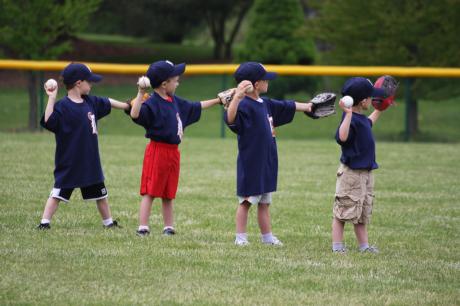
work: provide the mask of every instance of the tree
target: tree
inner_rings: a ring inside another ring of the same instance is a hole
[[[266,64],[302,64],[307,65],[313,63],[315,55],[315,48],[312,38],[308,36],[304,23],[304,17],[302,5],[298,0],[286,0],[282,1],[272,0],[256,0],[249,17],[249,28],[245,36],[244,46],[238,54],[239,61],[257,61]],[[276,80],[270,90],[274,96],[282,97],[285,92],[302,89],[306,89],[311,86],[311,78],[291,78],[293,79]]]
[[[232,56],[232,47],[237,34],[246,15],[253,3],[253,0],[235,0],[231,1],[203,0],[199,2],[203,14],[214,42],[214,59],[230,59]]]
[[[12,58],[36,60],[54,58],[71,48],[70,39],[72,34],[82,30],[87,23],[90,15],[97,7],[100,0],[90,0],[86,1],[70,0],[55,1],[51,0],[31,1],[0,0],[0,48],[6,56]],[[37,110],[37,96],[38,80],[35,72],[28,71],[29,112],[28,129],[33,130],[38,129]]]
[[[169,1],[159,0],[103,0],[98,10],[92,19],[92,23],[96,25],[96,31],[100,33],[116,33],[138,37],[145,37],[154,41],[158,41],[172,43],[181,43],[186,36],[199,25],[203,24],[197,14],[199,12],[194,0]]]
[[[323,55],[324,63],[342,65],[377,65],[400,66],[460,66],[460,59],[458,52],[460,46],[457,30],[460,25],[460,1],[454,0],[427,1],[421,0],[379,0],[367,1],[355,0],[341,1],[325,0],[318,4],[319,12],[319,17],[312,22],[315,36],[328,45],[327,51]],[[417,103],[415,99],[410,103],[409,130],[411,135],[415,136],[418,131],[417,112]],[[409,89],[413,91],[419,80]]]
[[[207,26],[214,43],[214,59],[229,59],[232,55],[232,46],[237,35],[243,20],[252,5],[253,0],[187,0],[175,1],[153,0],[122,0],[116,1],[104,0],[93,21],[98,25],[99,32],[114,32],[141,37],[147,37],[158,41],[174,43],[180,43],[189,35],[198,29],[202,29]]]

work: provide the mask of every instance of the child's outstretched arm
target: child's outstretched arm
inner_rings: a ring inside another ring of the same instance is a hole
[[[124,102],[121,102],[117,100],[110,98],[109,99],[110,103],[112,108],[119,109],[128,110],[129,108],[129,104]]]
[[[44,116],[44,122],[47,122],[52,113],[53,113],[57,95],[58,90],[58,86],[56,81],[52,80],[52,84],[50,79],[45,83],[44,88],[48,96],[48,100]]]
[[[215,99],[200,101],[202,109],[205,109],[213,106],[217,104],[220,104],[220,99],[218,98],[213,98]]]
[[[339,105],[346,114],[339,128],[339,137],[340,141],[344,142],[347,141],[349,134],[349,130],[351,122],[352,116],[352,108],[349,108],[345,107],[344,102],[340,99],[339,104]]]
[[[227,120],[228,124],[233,124],[235,120],[238,107],[240,101],[244,98],[246,93],[252,90],[253,90],[253,86],[251,82],[246,80],[240,82],[237,87],[234,95],[229,107],[228,106],[227,115]]]
[[[310,112],[312,111],[312,107],[313,103],[309,102],[305,103],[298,102],[296,101],[295,103],[296,107],[296,111],[306,112]]]
[[[367,117],[372,121],[373,126],[379,118],[381,114],[381,111],[376,109]]]

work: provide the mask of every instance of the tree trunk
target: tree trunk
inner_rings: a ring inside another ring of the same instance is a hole
[[[38,110],[37,91],[37,76],[36,72],[32,71],[28,71],[28,82],[29,104],[29,112],[28,129],[31,131],[36,131],[38,127],[38,118],[37,114]]]

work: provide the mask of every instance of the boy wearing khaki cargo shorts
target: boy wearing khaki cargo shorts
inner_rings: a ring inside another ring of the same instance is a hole
[[[378,110],[374,110],[368,118],[362,113],[369,109],[373,97],[385,97],[383,89],[375,88],[367,78],[355,77],[347,80],[342,89],[342,96],[351,96],[354,102],[352,107],[346,108],[342,99],[338,104],[343,110],[342,120],[336,133],[336,139],[341,148],[342,153],[340,159],[341,163],[337,172],[337,177],[335,199],[333,210],[332,235],[332,251],[341,253],[346,251],[343,241],[345,222],[351,222],[354,226],[354,230],[361,252],[379,253],[375,246],[369,246],[368,239],[367,224],[369,224],[372,212],[374,193],[374,180],[372,171],[378,168],[375,158],[375,143],[372,131],[372,127],[382,113]]]

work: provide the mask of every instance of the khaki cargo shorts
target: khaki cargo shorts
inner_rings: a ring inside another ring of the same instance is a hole
[[[369,224],[372,213],[374,194],[374,179],[372,171],[364,170],[354,170],[345,165],[341,164],[337,171],[337,175],[335,199],[333,210],[333,216],[342,221],[352,222],[354,224]]]

